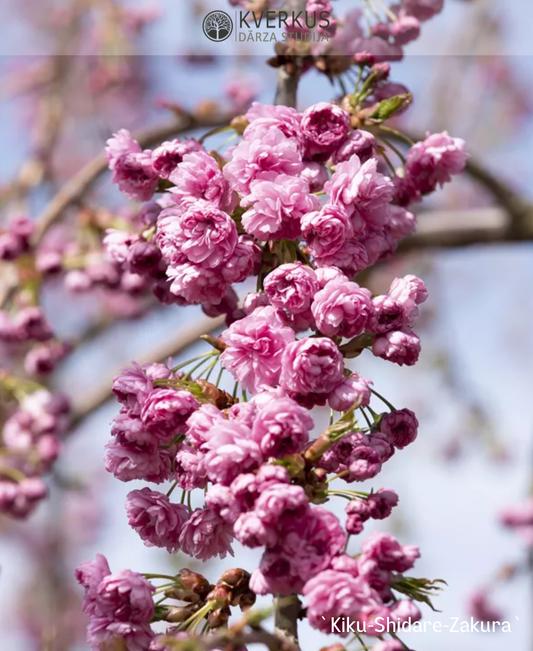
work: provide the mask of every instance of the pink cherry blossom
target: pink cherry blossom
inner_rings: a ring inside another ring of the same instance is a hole
[[[331,281],[315,295],[312,307],[312,311],[318,328],[322,333],[328,336],[337,335],[350,338],[363,332],[373,314],[373,308],[370,291],[361,287],[355,283],[339,279]]]
[[[187,507],[182,504],[172,504],[166,495],[144,487],[143,489],[130,492],[127,497],[126,510],[129,525],[137,532],[146,545],[166,548],[171,554],[179,549],[179,538],[181,530],[189,515]]]
[[[350,129],[350,117],[348,113],[338,106],[325,102],[320,102],[307,109],[302,116],[301,128],[306,158],[321,160],[327,160],[346,138]]]
[[[352,238],[354,234],[353,226],[348,214],[342,206],[331,204],[327,204],[319,211],[310,212],[302,218],[302,232],[305,237],[312,255],[318,258],[331,255],[340,250],[346,241]]]
[[[309,185],[302,177],[280,174],[273,177],[257,180],[251,183],[249,192],[245,202],[252,205],[242,216],[242,224],[247,233],[262,241],[299,238],[301,231],[301,219],[306,213],[316,210],[320,204],[319,199],[310,193]]]
[[[349,376],[344,378],[342,382],[333,389],[328,396],[328,403],[332,409],[339,412],[346,411],[355,406],[368,406],[371,396],[370,386],[372,382],[360,376],[356,373],[353,373]]]
[[[267,386],[275,386],[278,382],[282,364],[281,360],[283,352],[289,343],[294,341],[295,336],[293,330],[285,326],[274,308],[262,308],[266,310],[270,310],[259,315],[255,312],[231,325],[220,337],[227,346],[220,358],[221,364],[232,373],[244,389],[254,393]]]
[[[465,166],[468,156],[465,150],[466,146],[465,141],[459,138],[451,138],[446,131],[438,134],[427,134],[426,139],[415,144],[409,151],[407,155],[406,174],[410,181],[423,194],[433,192],[439,185],[441,186],[450,181],[452,176],[461,173]]]
[[[155,387],[145,399],[141,413],[141,419],[147,430],[153,432],[155,436],[164,442],[168,442],[173,435],[181,433],[188,418],[199,407],[199,403],[189,391],[160,387]]]
[[[192,137],[183,141],[178,139],[164,142],[153,151],[152,159],[153,167],[161,178],[168,179],[177,166],[182,162],[185,155],[195,151],[203,151],[203,146]]]
[[[217,161],[209,154],[201,149],[184,155],[182,161],[169,176],[170,180],[175,185],[170,190],[174,201],[183,209],[186,205],[197,204],[197,200],[204,200],[219,209],[231,212],[236,204],[236,200],[227,182]],[[205,202],[199,205],[205,206]]]
[[[328,394],[342,381],[344,364],[342,355],[332,340],[322,337],[317,338],[306,338],[289,344],[283,352],[282,359],[280,381],[280,386],[289,392],[300,395],[313,394]]]
[[[180,548],[187,554],[203,561],[216,557],[223,559],[228,553],[233,556],[231,545],[233,537],[231,525],[227,523],[211,509],[206,507],[201,509],[196,509],[182,527],[179,539]]]
[[[303,165],[298,145],[295,139],[287,138],[281,130],[275,129],[269,129],[256,138],[244,139],[231,151],[231,159],[225,166],[223,172],[231,187],[241,195],[247,197],[250,192],[250,188],[253,181],[271,181],[281,174],[295,176],[301,172]]]
[[[307,615],[312,626],[326,633],[331,632],[332,618],[337,617],[348,617],[355,620],[361,611],[362,607],[374,599],[370,586],[362,579],[343,572],[331,570],[325,570],[309,580],[305,585],[303,589],[307,605]],[[348,633],[340,634],[345,637]]]
[[[392,412],[388,414],[384,415],[380,423],[380,428],[383,433],[388,436],[393,445],[398,449],[402,449],[416,440],[419,423],[414,413],[408,409],[400,409]]]
[[[289,397],[281,397],[260,408],[253,420],[252,431],[253,438],[258,442],[263,453],[267,457],[281,457],[302,451],[309,439],[309,433],[313,426],[313,421],[307,410],[302,407]]]
[[[343,207],[351,217],[356,211],[366,219],[372,220],[372,213],[389,203],[393,196],[393,185],[390,179],[377,171],[377,160],[372,158],[362,164],[357,156],[353,155],[349,160],[338,164],[331,179],[325,186],[325,190],[332,203]]]
[[[372,349],[374,355],[400,365],[404,365],[412,366],[417,362],[420,354],[420,339],[411,329],[403,329],[394,331],[388,332],[375,338]]]
[[[314,297],[319,288],[314,270],[300,263],[287,263],[279,266],[264,279],[264,289],[271,305],[277,308],[283,308],[294,315],[305,311],[309,308]]]
[[[381,569],[398,572],[404,572],[412,568],[416,560],[420,555],[418,547],[410,545],[401,546],[393,536],[387,533],[376,532],[364,541],[362,545],[362,559],[367,560],[375,560]]]

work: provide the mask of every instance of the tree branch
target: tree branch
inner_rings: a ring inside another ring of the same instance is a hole
[[[402,242],[399,247],[400,252],[417,251],[430,248],[445,248],[460,247],[483,244],[525,241],[533,241],[533,206],[528,206],[528,213],[524,213],[520,229],[516,229],[509,217],[507,210],[497,207],[458,211],[437,211],[419,214],[417,231]]]
[[[223,325],[224,317],[199,319],[191,326],[181,329],[179,336],[172,339],[149,350],[142,355],[135,358],[140,365],[153,362],[163,362],[170,358],[175,356],[191,345],[198,342],[200,334],[211,332]],[[85,418],[105,404],[113,395],[111,389],[112,377],[107,377],[102,384],[91,393],[85,395],[84,400],[74,407],[71,422],[72,429],[78,427]],[[126,365],[130,360],[120,365]]]
[[[518,193],[505,182],[500,179],[487,168],[474,158],[470,158],[467,162],[465,169],[465,173],[467,174],[489,192],[495,200],[507,213],[510,221],[509,226],[510,235],[521,239],[525,239],[524,234],[531,234],[533,206],[519,195]]]
[[[275,631],[282,639],[286,639],[294,646],[298,646],[298,619],[301,612],[301,603],[297,594],[286,596],[278,596],[274,598]]]
[[[70,205],[80,199],[108,169],[105,154],[100,154],[90,161],[76,174],[71,178],[51,200],[37,219],[37,230],[36,241],[40,241],[45,233]],[[150,128],[133,135],[142,148],[148,148],[157,144],[166,139],[195,128],[212,127],[229,122],[235,115],[215,115],[211,117],[198,117],[183,111],[176,120],[169,123]]]
[[[302,72],[302,62],[300,57],[294,56],[284,65],[278,68],[276,94],[274,103],[277,105],[284,105],[295,108],[297,104],[297,91],[299,82]],[[287,0],[283,8],[290,16],[292,12],[297,13],[306,10],[306,0]]]
[[[234,633],[230,630],[214,635],[205,636],[199,640],[203,648],[207,651],[223,648],[232,649],[238,649],[255,644],[261,644],[267,647],[271,651],[297,651],[298,647],[272,633],[262,628],[255,628],[248,632]]]

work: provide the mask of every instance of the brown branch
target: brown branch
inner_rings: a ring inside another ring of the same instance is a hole
[[[238,624],[235,626],[210,635],[195,636],[191,639],[192,647],[202,649],[205,651],[213,651],[216,649],[224,649],[227,651],[232,651],[245,648],[249,645],[263,645],[271,651],[298,651],[298,647],[288,641],[281,638],[277,635],[266,630],[259,626],[252,627],[247,631],[242,630],[241,626]],[[183,640],[179,640],[168,636],[164,638],[165,645],[178,650],[185,648]]]
[[[277,86],[275,100],[275,105],[284,105],[295,108],[297,104],[297,91],[298,85],[301,75],[301,68],[297,65],[296,60],[288,63],[282,66],[278,69],[277,80]]]
[[[271,651],[297,651],[298,647],[270,632],[258,627],[248,632],[234,633],[230,630],[214,635],[204,636],[198,640],[201,647],[208,651],[221,648],[234,649],[239,649],[254,644],[261,644],[267,647]]]
[[[282,596],[275,597],[274,602],[275,632],[283,639],[287,640],[289,644],[298,648],[298,620],[301,610],[301,604],[297,594],[286,597]],[[302,72],[302,57],[294,56],[278,69],[275,105],[283,105],[296,108],[297,104],[297,91]],[[305,11],[306,7],[306,0],[287,0],[282,9],[290,14]]]
[[[299,82],[302,72],[302,62],[301,57],[294,56],[286,63],[278,68],[275,101],[275,105],[284,105],[295,108],[297,104],[297,91]],[[293,12],[297,14],[302,11],[305,11],[306,5],[306,0],[287,0],[283,8],[290,16]]]
[[[224,323],[224,317],[198,319],[190,327],[182,328],[178,336],[149,350],[140,356],[136,356],[136,360],[140,365],[153,362],[163,362],[170,358],[175,356],[199,340],[201,334],[214,331]],[[83,402],[74,405],[72,421],[72,428],[78,427],[85,418],[101,407],[112,398],[111,385],[112,377],[107,377],[102,384],[93,391],[84,396]],[[127,365],[131,361],[127,359],[120,367]]]
[[[104,154],[97,156],[86,164],[76,175],[71,178],[51,200],[37,219],[37,233],[36,237],[37,243],[54,222],[60,218],[66,209],[81,198],[107,170],[107,164]],[[183,111],[176,120],[169,123],[149,128],[134,135],[142,148],[149,148],[166,139],[195,128],[212,127],[230,122],[234,115],[216,115],[205,117],[198,117]]]
[[[416,233],[404,240],[400,245],[399,250],[403,252],[416,251],[431,248],[449,248],[485,244],[525,241],[533,241],[533,206],[528,206],[528,214],[524,213],[520,229],[516,229],[506,210],[497,207],[458,211],[437,211],[420,214]]]
[[[297,647],[298,635],[298,619],[301,613],[302,605],[297,594],[286,596],[278,596],[274,598],[275,631],[280,638],[290,641],[291,645]]]
[[[519,239],[524,239],[524,235],[531,233],[532,205],[524,199],[512,188],[507,183],[500,179],[487,168],[474,158],[470,158],[467,162],[465,169],[465,173],[482,186],[508,214],[510,222],[508,226],[509,230],[509,236],[513,236]]]

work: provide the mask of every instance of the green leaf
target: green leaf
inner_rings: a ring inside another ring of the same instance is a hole
[[[408,106],[412,100],[412,93],[404,93],[406,94],[397,95],[383,100],[378,103],[373,113],[369,117],[374,120],[381,122],[386,120],[393,116],[398,111]]]
[[[437,595],[443,588],[439,584],[448,585],[445,581],[441,579],[431,580],[423,578],[406,577],[402,575],[394,575],[391,581],[390,586],[392,589],[405,595],[413,600],[425,603],[435,612],[439,612],[433,605],[430,598]]]

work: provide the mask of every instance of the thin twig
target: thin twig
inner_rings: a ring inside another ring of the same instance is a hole
[[[136,361],[141,365],[145,363],[166,361],[169,357],[173,357],[180,353],[188,347],[198,341],[200,334],[214,331],[224,323],[224,317],[199,319],[190,327],[181,329],[179,336],[161,344],[136,357]],[[103,383],[92,392],[85,396],[83,402],[74,406],[74,412],[72,420],[72,428],[77,427],[88,416],[101,407],[112,397],[111,386],[111,378],[105,378]],[[128,360],[123,365],[128,364]]]
[[[36,240],[39,241],[52,224],[61,217],[64,211],[72,204],[79,200],[95,183],[98,179],[107,169],[107,162],[103,153],[90,160],[76,175],[71,178],[51,200],[37,219],[37,231]],[[133,135],[142,148],[148,148],[155,145],[168,138],[196,128],[211,127],[228,122],[235,116],[222,114],[206,117],[198,117],[183,111],[174,121],[146,129]]]

